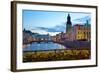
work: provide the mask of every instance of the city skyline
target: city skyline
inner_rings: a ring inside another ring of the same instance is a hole
[[[91,51],[90,53],[91,47],[91,18],[90,14],[79,13],[55,12],[51,12],[37,11],[33,11],[29,12],[25,11],[27,13],[24,13],[24,23],[26,24],[23,28],[23,62],[47,61],[65,60],[73,60],[90,59],[91,57]],[[28,51],[29,53],[29,54],[27,53]],[[31,25],[27,25],[28,24],[29,24]],[[26,19],[28,20],[25,20]],[[31,24],[30,23],[31,21]],[[28,45],[30,46],[27,46]]]
[[[50,35],[54,35],[60,33],[61,32],[65,32],[67,19],[67,15],[70,14],[71,18],[72,26],[76,24],[85,24],[87,19],[88,20],[90,25],[91,23],[91,17],[90,19],[91,15],[90,13],[81,13],[77,12],[79,13],[69,12],[58,12],[44,11],[37,11],[27,10],[23,10],[23,30],[24,28],[33,32],[35,32],[41,34],[41,33],[44,34],[48,34],[49,32]]]

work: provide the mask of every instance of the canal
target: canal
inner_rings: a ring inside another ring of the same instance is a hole
[[[46,50],[52,50],[61,49],[65,49],[67,48],[62,45],[57,43],[49,42],[41,42],[39,43],[35,42],[31,44],[27,44],[26,47],[23,48],[23,51],[33,51]]]

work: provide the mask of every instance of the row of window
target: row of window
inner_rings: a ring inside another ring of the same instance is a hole
[[[90,34],[90,32],[78,32],[78,34]]]

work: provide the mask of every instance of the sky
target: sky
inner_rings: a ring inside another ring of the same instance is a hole
[[[23,29],[26,28],[24,29],[31,30],[33,32],[42,33],[43,34],[47,34],[48,33],[52,35],[56,34],[60,32],[65,32],[66,23],[67,21],[67,17],[68,13],[69,13],[71,17],[72,25],[78,24],[82,24],[86,23],[86,20],[89,20],[89,23],[91,23],[91,14],[89,13],[84,13],[76,12],[78,13],[74,12],[60,12],[56,11],[58,12],[54,11],[38,11],[34,10],[36,11],[32,10],[23,10],[23,15],[22,13],[23,17]]]

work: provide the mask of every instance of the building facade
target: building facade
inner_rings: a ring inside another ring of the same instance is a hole
[[[66,28],[66,40],[69,41],[90,41],[91,39],[91,27],[89,23],[88,24],[88,20],[87,19],[86,24],[76,24],[72,26],[71,18],[69,14],[68,14]]]

